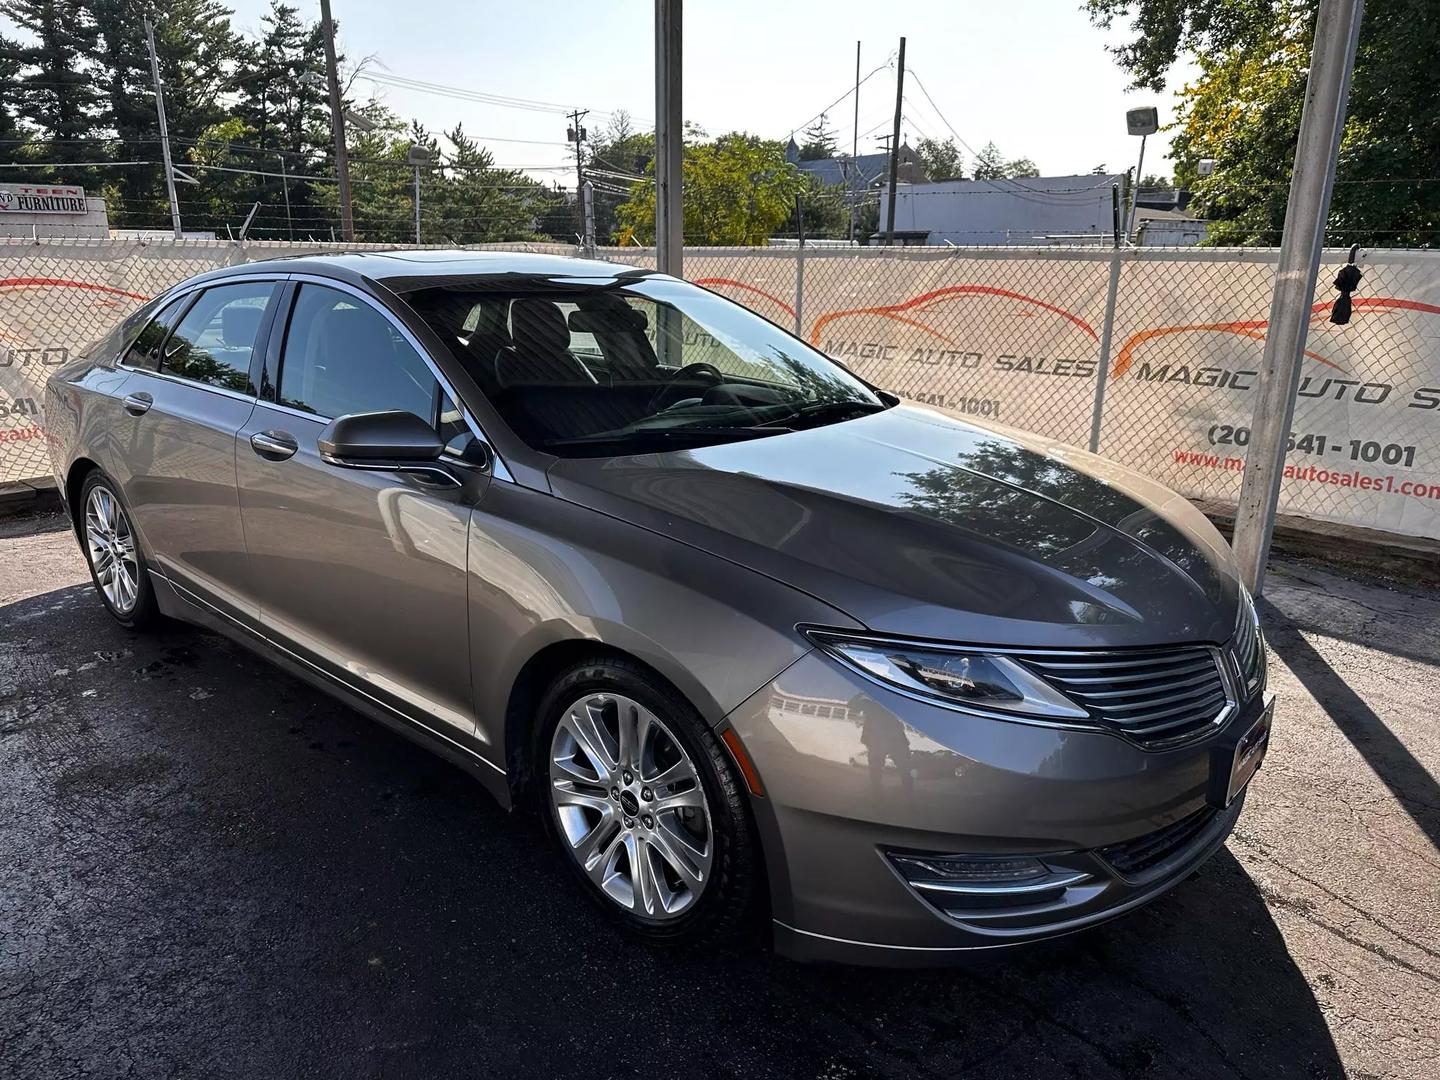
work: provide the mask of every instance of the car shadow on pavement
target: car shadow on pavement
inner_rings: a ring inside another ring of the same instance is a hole
[[[1440,851],[1440,785],[1404,743],[1300,632],[1300,628],[1272,604],[1262,598],[1260,604],[1267,643],[1360,754],[1436,849]],[[1437,662],[1432,655],[1427,662]],[[1385,648],[1372,642],[1372,647]]]
[[[14,1078],[65,1074],[356,1077],[521,1076],[850,1077],[854,1076],[1325,1077],[1343,1074],[1325,1019],[1252,879],[1227,851],[1157,903],[1100,928],[1039,946],[974,955],[954,970],[914,972],[802,967],[771,955],[759,942],[701,955],[657,952],[624,941],[572,882],[533,820],[501,811],[468,776],[212,634],[180,626],[142,637],[113,626],[86,585],[0,607],[0,636],[16,644],[0,676],[0,938],[0,1026]]]

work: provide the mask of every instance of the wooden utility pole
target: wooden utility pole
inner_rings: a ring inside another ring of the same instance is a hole
[[[888,216],[886,243],[893,245],[895,230],[896,192],[898,173],[898,154],[900,145],[906,39],[902,35],[899,46],[896,86],[896,95],[889,165]]]
[[[343,238],[346,243],[353,243],[355,239],[344,117],[338,76],[333,21],[329,0],[320,0],[322,24],[335,151]]]

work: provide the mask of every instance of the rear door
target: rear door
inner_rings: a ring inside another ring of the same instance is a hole
[[[278,284],[270,279],[221,283],[189,293],[163,308],[128,350],[122,364],[133,372],[123,386],[122,415],[116,435],[118,478],[143,536],[163,572],[186,599],[212,606],[247,625],[257,625],[258,613],[241,523],[235,471],[236,435],[255,407],[252,365],[274,309]]]
[[[265,393],[239,435],[237,468],[244,527],[266,635],[306,663],[445,737],[470,743],[474,733],[468,646],[466,561],[468,517],[488,478],[462,459],[473,433],[408,332],[360,292],[335,283],[297,282],[266,359]],[[461,486],[410,473],[369,471],[327,464],[320,456],[316,439],[329,421],[340,415],[392,409],[411,411],[435,425],[447,442]]]

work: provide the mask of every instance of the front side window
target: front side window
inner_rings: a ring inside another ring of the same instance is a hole
[[[407,411],[435,424],[440,385],[421,357],[386,317],[359,298],[339,290],[307,283],[300,287],[289,322],[278,382],[279,404],[328,419],[350,414],[391,410]]]
[[[465,365],[512,429],[531,446],[560,456],[605,456],[687,448],[778,434],[845,420],[889,407],[875,392],[816,350],[733,302],[686,283],[654,278],[619,279],[592,284],[536,281],[528,288],[497,278],[432,285],[407,293],[406,300]]]
[[[251,393],[250,367],[252,356],[266,310],[275,290],[271,282],[248,282],[214,287],[204,291],[187,311],[163,346],[159,371],[189,380],[242,393]]]
[[[189,300],[188,296],[173,300],[162,308],[137,334],[123,361],[129,366],[154,372],[159,370],[161,358],[161,347],[167,335]]]

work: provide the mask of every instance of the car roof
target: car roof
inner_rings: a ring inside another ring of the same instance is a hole
[[[609,282],[622,277],[648,276],[654,272],[628,265],[531,252],[422,249],[408,250],[310,253],[236,265],[202,275],[207,278],[225,277],[263,271],[269,273],[309,273],[351,281],[358,277],[385,283],[389,287],[403,292],[429,284],[441,284],[445,279],[498,277],[548,279],[593,279]]]

